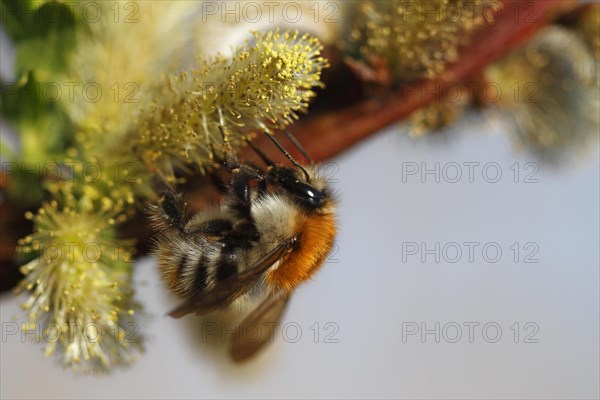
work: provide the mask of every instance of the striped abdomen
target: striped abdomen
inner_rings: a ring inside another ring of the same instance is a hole
[[[223,280],[237,273],[240,268],[241,251],[239,247],[233,246],[225,240],[216,240],[203,236],[198,236],[191,238],[176,236],[164,237],[159,241],[157,252],[160,273],[168,288],[181,297],[189,297],[205,291],[217,281]]]

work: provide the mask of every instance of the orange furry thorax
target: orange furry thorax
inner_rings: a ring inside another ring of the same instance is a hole
[[[334,243],[336,232],[336,226],[333,214],[328,213],[326,214],[317,214],[303,215],[299,216],[296,225],[296,231],[299,235],[299,242],[298,247],[291,252],[281,263],[277,268],[269,272],[267,276],[267,284],[290,291],[299,284],[308,279],[322,266],[330,252]]]

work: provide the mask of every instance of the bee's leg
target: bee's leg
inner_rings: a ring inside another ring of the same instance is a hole
[[[264,179],[263,175],[259,168],[251,165],[243,165],[231,163],[228,166],[228,170],[232,173],[239,168],[239,169],[243,169],[246,174],[250,180],[257,180],[259,193],[266,192],[266,179]],[[212,170],[208,172],[209,178],[219,193],[223,195],[229,193],[229,186],[225,182],[223,178],[217,170]]]
[[[173,228],[181,232],[184,230],[185,223],[184,219],[185,215],[185,209],[183,200],[181,195],[177,194],[172,189],[166,189],[163,193],[163,197],[160,203],[151,205],[148,210],[152,223],[156,229],[161,231],[169,228]]]
[[[256,240],[260,237],[251,213],[251,181],[258,181],[259,189],[265,180],[263,172],[257,167],[246,164],[241,164],[234,152],[227,152],[225,155],[225,164],[227,168],[231,173],[230,183],[228,191],[229,205],[236,213],[239,221],[234,228],[238,235],[246,237],[249,240]]]
[[[190,235],[200,234],[204,236],[224,236],[228,234],[233,228],[231,221],[225,219],[219,218],[206,221],[190,226],[187,226],[185,232]]]
[[[235,210],[240,220],[236,225],[235,230],[252,240],[256,240],[260,237],[251,213],[251,180],[264,181],[264,177],[260,171],[249,166],[244,165],[232,171],[230,187],[230,207]]]
[[[246,142],[250,148],[254,151],[269,168],[275,168],[275,164],[272,160],[268,158],[268,156],[248,139],[246,139]],[[265,179],[258,182],[258,198],[264,197],[267,193],[267,180]]]
[[[267,180],[265,179],[260,181],[259,182],[257,187],[258,191],[258,198],[263,198],[267,193]]]

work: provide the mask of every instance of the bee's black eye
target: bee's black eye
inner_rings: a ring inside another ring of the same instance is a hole
[[[292,190],[297,197],[308,205],[312,207],[318,207],[322,205],[325,195],[323,192],[318,190],[312,186],[308,184],[299,181],[294,184],[294,186]]]
[[[279,185],[289,193],[294,196],[294,198],[304,205],[310,208],[316,208],[322,205],[326,196],[324,192],[319,190],[311,185],[298,179],[294,170],[285,168],[277,170],[275,178]]]

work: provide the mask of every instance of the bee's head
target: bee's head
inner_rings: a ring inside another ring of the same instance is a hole
[[[305,169],[282,167],[274,167],[269,172],[271,181],[278,185],[282,190],[293,198],[296,202],[310,210],[316,210],[325,206],[330,196],[329,191],[324,180],[316,176],[316,169],[311,168]]]

